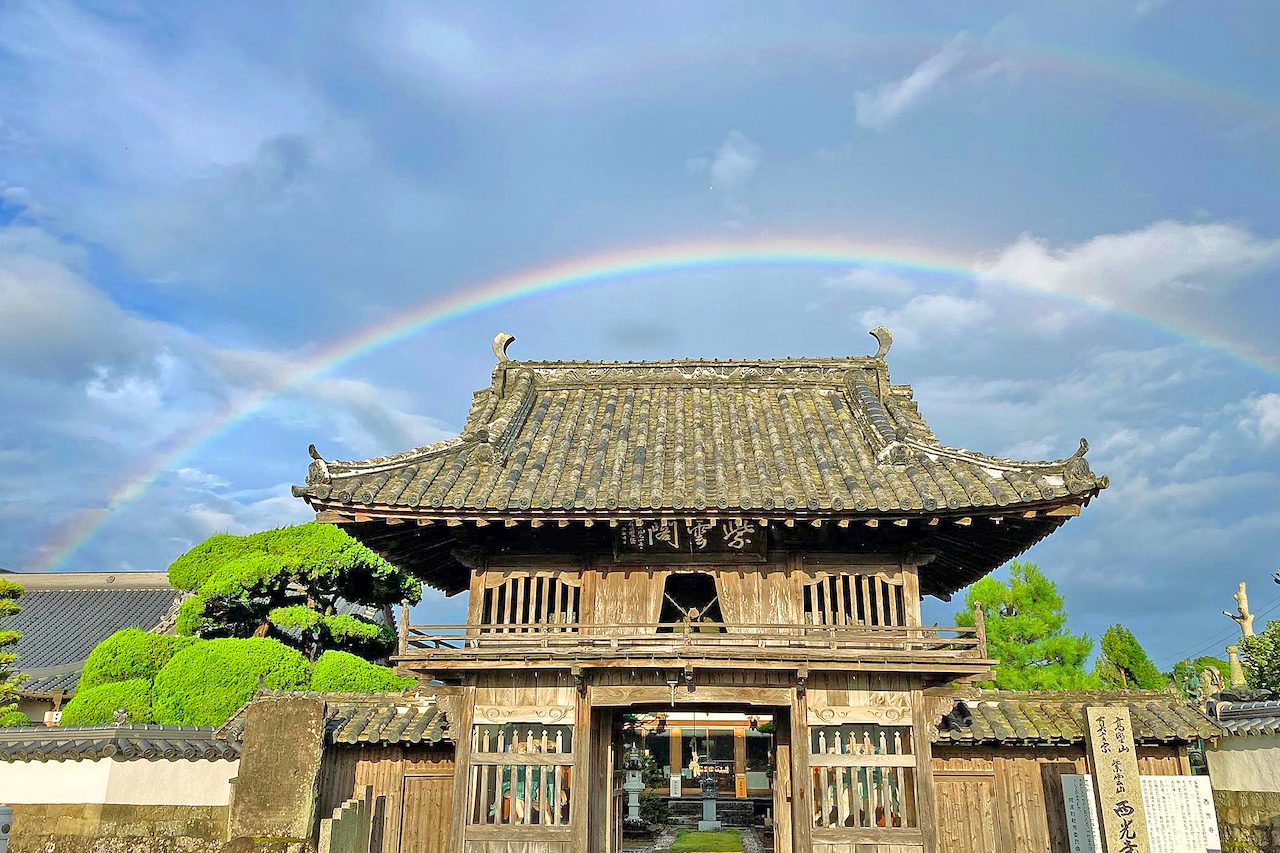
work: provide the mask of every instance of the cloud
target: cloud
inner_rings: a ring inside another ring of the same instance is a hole
[[[904,294],[912,292],[915,288],[909,280],[902,276],[886,270],[866,267],[856,267],[838,276],[824,277],[821,282],[824,287],[834,290],[849,290],[861,292],[876,292],[888,294]]]
[[[88,167],[99,181],[126,176],[129,181],[152,184],[189,176],[210,165],[238,162],[249,158],[262,140],[286,132],[301,132],[318,127],[325,117],[319,101],[306,87],[232,49],[226,40],[197,34],[192,39],[146,39],[141,31],[124,26],[125,16],[112,21],[58,0],[48,2],[7,4],[0,16],[0,48],[22,64],[22,73],[8,75],[0,90],[15,132],[48,149],[46,157],[68,156]]]
[[[994,257],[981,260],[976,269],[987,280],[1003,280],[1031,285],[1051,292],[1077,296],[1104,307],[1161,301],[1172,295],[1215,291],[1227,288],[1246,275],[1280,258],[1280,239],[1260,238],[1242,227],[1225,223],[1184,223],[1167,219],[1134,231],[1097,236],[1083,243],[1054,248],[1046,240],[1025,234]]]
[[[731,130],[712,157],[697,157],[686,160],[686,168],[695,174],[709,173],[712,183],[712,188],[732,193],[742,189],[756,173],[763,159],[763,149],[739,131]]]
[[[967,59],[973,47],[973,38],[963,31],[946,43],[943,47],[916,66],[907,76],[881,85],[872,92],[862,91],[855,92],[856,121],[859,126],[873,130],[884,130],[901,116],[925,102],[947,83],[948,79]]]
[[[40,229],[18,226],[0,229],[0,368],[28,376],[71,375],[88,376],[129,365],[139,365],[145,351],[156,345],[152,324],[122,310],[83,278],[84,253],[79,249],[55,239]]]
[[[949,338],[967,331],[970,327],[991,321],[995,315],[993,308],[980,298],[959,297],[948,294],[923,294],[913,297],[898,309],[877,308],[866,311],[861,318],[861,326],[868,329],[878,325],[887,326],[899,340],[921,342],[933,337]]]
[[[1245,402],[1246,413],[1241,422],[1241,427],[1247,432],[1256,436],[1262,444],[1267,445],[1280,441],[1280,393],[1266,393],[1251,398]]]

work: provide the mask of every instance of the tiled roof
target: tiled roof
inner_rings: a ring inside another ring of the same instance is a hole
[[[892,516],[1081,503],[1107,485],[1106,477],[1095,476],[1084,458],[1085,443],[1074,456],[1049,462],[1010,460],[948,447],[939,442],[918,412],[909,386],[892,385],[882,357],[861,357],[741,361],[595,362],[511,361],[501,352],[490,388],[475,393],[468,421],[458,438],[395,455],[356,462],[325,461],[316,455],[305,484],[293,491],[317,507],[352,507],[440,515],[567,514],[579,516],[650,515],[693,512]]]
[[[334,699],[327,702],[330,742],[338,744],[379,743],[434,743],[449,739],[449,726],[444,714],[430,698],[405,695],[380,695],[346,699]]]
[[[75,686],[84,661],[95,646],[116,631],[132,627],[153,631],[174,614],[183,594],[169,586],[165,573],[68,573],[43,575],[8,575],[25,589],[19,613],[0,620],[0,628],[18,631],[21,635],[15,649],[18,656],[17,669],[30,676],[20,687],[25,694],[49,693],[59,689],[70,692]]]
[[[118,760],[140,759],[153,760],[235,760],[240,756],[240,741],[219,737],[213,728],[121,724],[104,726],[62,727],[0,728],[0,761],[49,761],[110,758]]]
[[[412,692],[371,694],[355,693],[320,693],[297,691],[261,691],[255,696],[294,696],[312,698],[323,697],[325,705],[326,731],[328,742],[338,744],[436,743],[451,738],[448,720],[432,696]],[[218,732],[221,737],[238,740],[242,738],[248,706],[247,702]]]
[[[1157,691],[968,691],[938,690],[925,693],[933,707],[932,715],[937,726],[936,742],[957,745],[988,743],[1016,745],[1046,745],[1080,743],[1085,739],[1085,706],[1092,704],[1126,704],[1131,712],[1135,741],[1147,743],[1180,743],[1222,735],[1219,726],[1192,705],[1173,695]]]
[[[1215,716],[1219,724],[1228,734],[1238,736],[1271,736],[1280,734],[1280,700],[1251,702],[1217,702],[1214,708]]]

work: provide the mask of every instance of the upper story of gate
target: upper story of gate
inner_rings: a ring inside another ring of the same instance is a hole
[[[809,631],[805,643],[840,646],[839,632],[859,628],[863,640],[884,629],[906,638],[905,653],[934,641],[918,624],[921,595],[947,597],[1037,542],[1080,511],[1108,482],[1089,469],[1083,440],[1076,454],[1051,462],[1016,461],[949,447],[939,441],[919,413],[909,386],[892,384],[885,358],[892,338],[879,328],[875,356],[738,361],[592,362],[515,361],[506,356],[511,335],[497,335],[491,386],[476,393],[459,437],[406,452],[357,462],[326,461],[313,449],[306,485],[294,488],[326,522],[337,523],[362,542],[447,594],[470,590],[470,635],[545,633],[549,649],[558,633],[573,635],[583,656],[591,645],[584,637],[651,638],[632,645],[682,641],[708,647],[733,643],[744,630]],[[423,647],[449,648],[420,633]],[[601,658],[622,647],[604,641]]]

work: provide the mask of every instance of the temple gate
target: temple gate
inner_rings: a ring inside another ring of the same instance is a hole
[[[460,437],[396,455],[355,462],[325,461],[315,450],[306,485],[295,489],[319,514],[440,591],[470,594],[467,624],[405,626],[397,665],[449,687],[444,706],[456,742],[449,849],[477,853],[595,853],[619,850],[624,713],[766,716],[773,728],[769,791],[776,850],[859,853],[936,850],[934,791],[925,689],[989,672],[981,618],[970,628],[921,625],[921,596],[948,597],[1059,528],[1106,485],[1078,452],[1055,462],[1014,461],[947,447],[938,441],[918,412],[909,387],[889,383],[887,330],[875,330],[880,350],[871,357],[610,363],[515,361],[506,356],[510,335],[497,336],[492,385],[476,394]],[[689,770],[680,754],[670,761],[674,778]]]

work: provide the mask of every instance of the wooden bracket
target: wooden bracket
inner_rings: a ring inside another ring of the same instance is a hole
[[[807,666],[802,666],[797,669],[796,689],[798,695],[804,695],[806,691],[808,672]]]
[[[577,691],[579,695],[585,697],[587,692],[587,685],[584,672],[581,666],[575,665],[571,669],[571,674]]]

